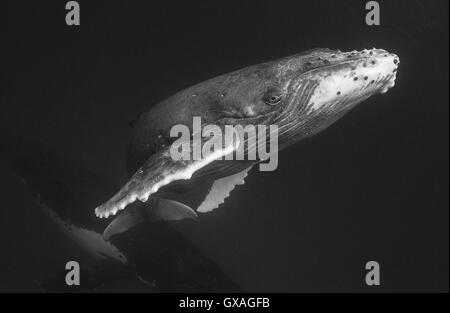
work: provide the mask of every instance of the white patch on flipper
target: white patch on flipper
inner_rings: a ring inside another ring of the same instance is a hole
[[[96,216],[102,218],[106,218],[110,215],[114,215],[119,211],[124,209],[128,204],[132,203],[137,199],[143,202],[147,201],[149,196],[157,192],[160,188],[169,184],[174,181],[181,180],[189,180],[195,172],[214,161],[222,158],[238,149],[240,144],[239,138],[232,143],[220,150],[210,153],[202,159],[189,164],[183,169],[169,174],[153,184],[145,186],[144,190],[139,192],[132,189],[128,190],[130,182],[133,178],[112,198],[106,203],[96,208],[95,211]],[[122,198],[120,201],[116,201],[116,198],[121,196],[119,195],[126,192],[127,196]]]
[[[229,195],[236,185],[242,185],[245,183],[244,180],[252,166],[240,172],[233,175],[216,180],[213,184],[208,194],[204,200],[200,205],[197,210],[197,211],[202,213],[209,212],[215,209],[220,206]]]
[[[38,198],[40,205],[43,210],[58,227],[69,237],[74,241],[95,259],[104,260],[108,257],[116,260],[124,264],[129,264],[126,258],[119,250],[119,249],[109,242],[105,241],[102,235],[94,231],[89,230],[74,226],[74,225],[67,222],[62,219],[49,207]]]
[[[189,180],[196,171],[202,168],[215,160],[219,159],[228,154],[234,151],[234,146],[229,146],[222,150],[217,151],[210,154],[205,158],[197,162],[192,163],[183,170],[179,171],[167,176],[159,182],[154,184],[152,188],[148,192],[141,195],[137,195],[137,198],[142,202],[146,202],[151,194],[155,193],[162,187],[176,180]]]

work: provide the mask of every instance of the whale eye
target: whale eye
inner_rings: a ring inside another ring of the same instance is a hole
[[[272,87],[267,89],[263,100],[266,104],[271,105],[276,105],[281,102],[281,101],[283,98],[283,93],[280,89],[275,87]]]

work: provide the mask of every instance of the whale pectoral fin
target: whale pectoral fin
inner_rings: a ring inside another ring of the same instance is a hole
[[[230,194],[231,191],[238,185],[242,185],[245,183],[244,179],[246,178],[248,173],[254,165],[252,165],[242,171],[232,175],[215,180],[212,185],[206,197],[197,209],[198,212],[204,213],[209,212],[219,207]]]
[[[155,193],[162,187],[169,184],[173,181],[190,179],[195,172],[212,162],[234,152],[239,146],[238,139],[221,148],[204,156],[199,160],[193,160],[192,158],[188,160],[174,160],[170,155],[170,147],[150,157],[144,164],[131,178],[124,186],[121,190],[108,201],[95,209],[96,215],[101,218],[116,214],[119,210],[123,210],[128,204],[132,203],[137,199],[145,203],[149,196]]]
[[[136,226],[139,224],[146,222],[169,221],[175,221],[187,219],[195,220],[199,219],[194,210],[188,206],[176,201],[158,198],[151,198],[147,203],[134,205],[118,216],[106,227],[103,233],[103,238],[108,241],[112,236],[123,233]]]

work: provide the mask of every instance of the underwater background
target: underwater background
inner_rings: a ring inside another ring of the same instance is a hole
[[[2,156],[20,151],[19,163],[34,165],[31,182],[23,185],[24,179],[7,157],[0,158],[0,292],[71,291],[64,283],[65,263],[77,259],[82,267],[80,291],[234,291],[257,292],[391,292],[448,291],[449,210],[448,195],[448,107],[448,1],[380,1],[381,26],[368,26],[365,22],[365,1],[314,1],[80,1],[81,26],[71,28],[65,24],[65,1],[7,1],[1,5],[1,43],[2,55],[0,100],[2,136],[13,134],[10,141],[2,138]],[[131,265],[125,269],[113,263],[95,267],[80,247],[63,235],[42,211],[35,193],[48,195],[50,203],[70,206],[69,217],[80,205],[80,221],[94,220],[94,204],[84,201],[84,192],[96,202],[86,176],[118,187],[126,181],[125,156],[132,123],[144,109],[193,84],[246,66],[286,56],[317,47],[348,51],[376,47],[395,53],[401,58],[395,87],[383,95],[371,97],[325,131],[281,152],[277,170],[273,172],[252,171],[244,186],[237,187],[223,205],[211,213],[202,215],[199,222],[158,223],[141,226],[115,239]],[[381,286],[370,287],[365,284],[365,264],[373,259],[381,265]]]

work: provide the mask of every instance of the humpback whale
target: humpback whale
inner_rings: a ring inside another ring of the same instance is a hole
[[[205,81],[179,92],[145,111],[134,124],[128,149],[127,166],[129,179],[121,188],[100,179],[88,171],[37,146],[14,137],[3,141],[1,153],[8,159],[36,196],[37,202],[52,222],[70,240],[81,246],[90,260],[89,269],[97,279],[85,288],[96,288],[108,280],[130,277],[154,290],[173,290],[174,286],[190,286],[179,290],[225,291],[238,289],[232,281],[182,235],[183,227],[191,227],[202,213],[210,212],[219,207],[236,187],[243,185],[252,168],[262,160],[223,160],[227,154],[235,152],[236,145],[227,146],[208,159],[174,160],[168,152],[175,139],[169,135],[174,125],[187,125],[192,131],[192,119],[199,117],[203,125],[212,124],[220,127],[242,125],[277,125],[280,150],[321,132],[363,101],[373,95],[383,93],[394,86],[399,62],[398,56],[385,50],[375,49],[346,52],[325,49],[315,49],[277,60],[255,65]],[[151,227],[134,227],[146,222],[153,222]],[[148,236],[140,236],[132,231],[146,231]],[[247,144],[246,153],[256,148]],[[239,145],[249,143],[251,138],[246,138]],[[170,226],[157,221],[171,221]],[[116,215],[112,221],[106,218]]]
[[[146,220],[177,220],[185,218],[197,219],[197,212],[209,212],[218,207],[236,186],[244,184],[244,180],[253,166],[263,160],[229,160],[225,157],[236,152],[238,146],[243,147],[248,155],[256,147],[250,143],[249,135],[237,143],[233,141],[205,157],[177,160],[171,157],[170,151],[175,139],[169,135],[175,125],[185,125],[192,131],[192,120],[198,118],[204,124],[212,124],[223,129],[227,126],[276,125],[279,150],[319,133],[343,116],[358,104],[375,94],[384,93],[395,84],[399,58],[396,54],[380,49],[345,52],[319,48],[277,60],[247,67],[203,82],[181,91],[152,107],[142,114],[135,124],[128,150],[127,167],[130,178],[118,192],[107,201],[95,208],[95,214],[102,219],[112,216],[125,209],[105,230],[105,238],[124,231]],[[188,145],[195,145],[195,134],[188,138]]]

